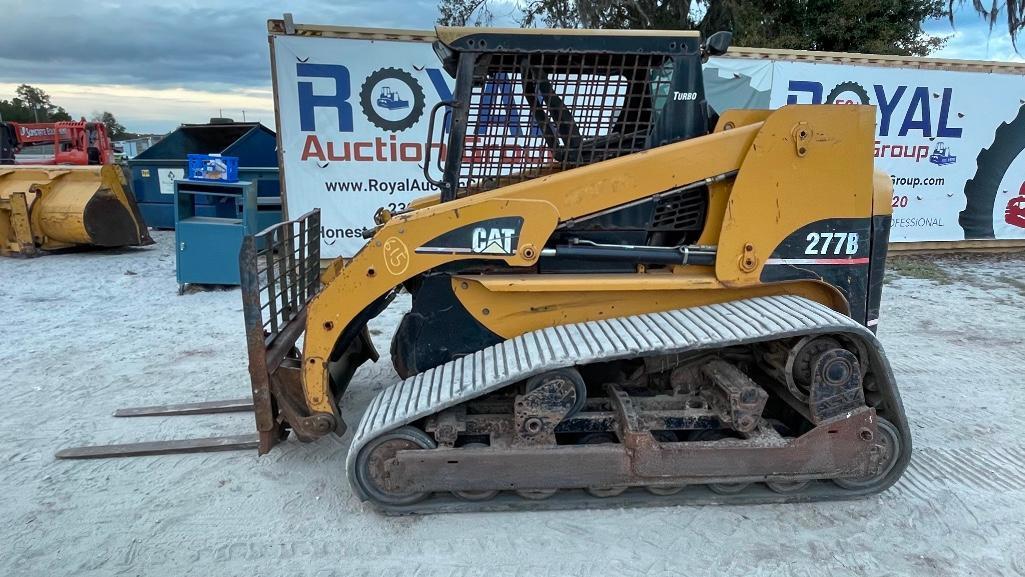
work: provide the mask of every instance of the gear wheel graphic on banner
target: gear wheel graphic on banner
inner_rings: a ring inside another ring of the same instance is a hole
[[[959,215],[959,223],[963,229],[966,239],[995,239],[993,216],[995,200],[1001,183],[1010,166],[1025,148],[1025,106],[1022,106],[1014,120],[1002,123],[995,131],[993,143],[987,148],[982,150],[977,157],[977,170],[973,178],[966,182],[964,192],[966,199],[966,207]],[[1012,211],[1009,204],[1007,211]]]
[[[389,67],[378,70],[368,76],[360,89],[360,104],[365,115],[371,123],[381,129],[393,132],[401,132],[415,125],[422,115],[424,110],[425,97],[422,87],[413,76],[404,70]]]
[[[861,104],[865,105],[870,104],[870,99],[864,87],[858,83],[851,81],[846,81],[837,85],[830,91],[825,100],[825,103],[830,104],[834,103],[837,97],[844,93],[849,92],[858,96]]]

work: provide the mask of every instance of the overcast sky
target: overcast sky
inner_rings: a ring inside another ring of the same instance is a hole
[[[0,38],[0,98],[11,98],[18,83],[28,83],[43,88],[74,117],[89,116],[95,111],[110,110],[132,132],[166,132],[182,122],[201,122],[212,116],[221,115],[258,120],[273,127],[266,19],[281,17],[283,10],[292,12],[297,23],[424,29],[432,27],[437,14],[435,0],[341,1],[319,0],[226,2],[222,0],[177,0],[173,2],[98,0],[84,3],[78,0],[0,0],[4,13],[4,26]],[[1014,51],[1001,20],[990,37],[986,24],[972,12],[969,4],[956,19],[957,29],[953,31],[946,20],[927,23],[929,33],[952,36],[946,47],[932,55],[937,57],[1025,61]],[[510,20],[508,15],[499,13],[499,20]]]

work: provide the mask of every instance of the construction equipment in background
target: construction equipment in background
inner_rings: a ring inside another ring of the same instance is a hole
[[[0,256],[35,256],[42,252],[87,245],[102,247],[139,246],[153,244],[147,228],[119,167],[112,164],[112,148],[103,123],[81,122],[34,124],[0,123],[0,149],[3,153],[0,165]],[[23,164],[15,156],[27,147],[52,145],[52,157],[33,160],[31,164]]]
[[[97,122],[65,121],[50,123],[6,123],[15,139],[14,151],[16,155],[29,147],[44,146],[52,147],[52,157],[19,161],[14,156],[5,154],[3,158],[4,164],[21,164],[94,165],[111,164],[113,160],[113,149],[104,124]]]
[[[341,408],[357,368],[379,358],[366,325],[404,288],[413,302],[392,339],[391,361],[402,380],[375,395],[355,430],[345,466],[355,494],[383,511],[396,513],[649,504],[789,502],[864,496],[884,490],[900,478],[910,459],[911,437],[892,371],[875,335],[891,215],[892,181],[873,169],[875,111],[866,105],[789,105],[776,111],[734,110],[716,117],[705,104],[700,62],[727,49],[729,34],[715,34],[703,44],[697,33],[676,31],[439,29],[435,50],[456,83],[452,101],[439,103],[430,116],[430,137],[442,108],[450,119],[442,174],[425,173],[441,193],[416,200],[401,214],[379,209],[363,250],[319,273],[320,212],[314,211],[245,239],[240,257],[250,370],[260,454],[293,432],[301,442],[347,431]],[[123,456],[139,449],[136,445],[78,449],[61,456]],[[508,94],[503,113],[487,108],[485,94]],[[191,450],[222,450],[223,441],[197,438]],[[183,440],[142,450],[175,450]]]

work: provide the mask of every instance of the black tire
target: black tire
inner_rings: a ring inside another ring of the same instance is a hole
[[[870,104],[870,98],[863,86],[853,81],[845,81],[834,87],[826,96],[825,103],[829,104],[833,104],[838,96],[845,92],[851,92],[857,95],[863,105]]]
[[[376,71],[367,77],[360,90],[360,103],[364,113],[370,122],[379,128],[393,132],[401,132],[415,125],[424,112],[425,100],[423,89],[419,83],[412,75],[405,71],[397,68],[384,68]],[[407,116],[399,120],[389,120],[381,116],[374,107],[375,97],[373,93],[374,87],[381,81],[386,79],[394,79],[408,87],[412,95],[411,110]]]
[[[988,148],[981,150],[977,157],[977,170],[973,178],[965,183],[966,208],[960,212],[958,221],[963,230],[966,239],[995,239],[993,220],[994,205],[999,186],[1011,164],[1025,148],[1025,105],[1019,109],[1017,117],[1009,123],[1002,123],[995,131],[993,143]]]

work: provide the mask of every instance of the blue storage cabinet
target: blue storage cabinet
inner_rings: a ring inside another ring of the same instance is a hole
[[[207,181],[179,180],[174,182],[175,214],[176,270],[180,295],[186,284],[240,285],[239,254],[243,238],[258,231],[258,218],[256,186],[250,181],[240,181],[232,183]],[[200,212],[201,200],[216,200],[218,209],[213,216]]]
[[[171,229],[175,227],[173,183],[177,179],[186,179],[189,154],[220,154],[239,158],[239,179],[256,183],[258,197],[269,199],[261,204],[260,210],[267,213],[263,220],[269,222],[276,214],[272,204],[277,203],[277,219],[271,225],[281,221],[280,199],[281,195],[275,133],[259,123],[232,123],[184,124],[152,146],[129,161],[130,179],[141,212],[148,225],[155,228]],[[231,207],[217,206],[225,203],[213,197],[205,197],[197,201],[197,215],[218,217]]]

